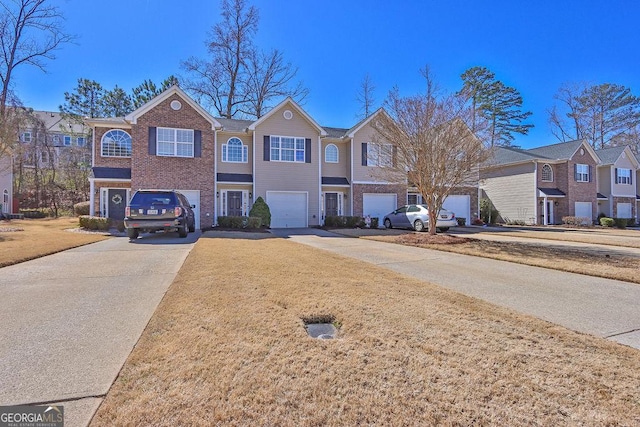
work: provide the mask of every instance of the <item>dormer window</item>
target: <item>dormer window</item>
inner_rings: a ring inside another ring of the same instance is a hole
[[[541,178],[543,182],[553,182],[553,172],[552,167],[548,164],[544,164],[542,167],[541,174]]]

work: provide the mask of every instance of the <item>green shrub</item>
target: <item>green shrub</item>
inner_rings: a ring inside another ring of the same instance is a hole
[[[624,218],[616,218],[614,219],[615,225],[616,227],[620,229],[624,229],[626,228],[628,223],[628,219]]]
[[[456,217],[457,222],[458,226],[465,226],[466,224],[466,218],[460,217]]]
[[[262,225],[266,227],[270,227],[271,219],[271,215],[270,210],[268,206],[262,197],[258,197],[254,203],[250,211],[250,217],[260,217],[261,219]]]
[[[85,215],[89,215],[90,211],[90,203],[91,202],[87,201],[86,202],[82,202],[74,204],[73,207],[73,211],[75,216]]]
[[[481,212],[480,216],[483,222],[487,224],[495,224],[499,215],[499,211],[494,207],[490,199],[486,198],[481,198],[480,203],[480,212]]]
[[[615,222],[613,218],[605,217],[601,217],[599,220],[600,225],[604,227],[613,227]]]
[[[346,216],[348,217],[344,217],[345,221],[344,226],[347,228],[355,228],[360,226],[360,222],[362,221],[363,223],[363,219],[362,217],[352,216]]]
[[[85,215],[79,216],[79,225],[83,228],[89,230],[96,230],[105,231],[109,230],[110,226],[110,222],[109,218],[91,216]]]
[[[249,218],[248,216],[246,228],[253,229],[259,229],[262,225],[262,218],[257,216],[250,216]]]

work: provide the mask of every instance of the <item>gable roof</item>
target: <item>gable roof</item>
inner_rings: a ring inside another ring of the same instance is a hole
[[[622,146],[618,146],[602,149],[595,151],[601,160],[603,165],[613,165],[619,159],[624,151],[629,158],[634,164],[636,168],[640,168],[640,162],[628,145],[623,145]]]
[[[221,124],[222,128],[221,130],[225,131],[236,132],[245,132],[253,122],[252,120],[235,119],[221,118],[215,118]]]
[[[572,158],[577,151],[581,148],[585,148],[598,163],[602,162],[594,149],[582,139],[573,141],[558,143],[539,147],[531,149],[520,149],[509,147],[495,147],[493,155],[484,165],[488,167],[519,163],[538,160],[561,161],[566,161]]]
[[[173,95],[178,95],[202,116],[211,123],[213,129],[220,128],[221,126],[219,122],[210,114],[190,97],[177,85],[174,85],[169,88],[140,107],[131,113],[125,116],[125,120],[133,124],[137,124],[137,119]]]
[[[347,137],[353,138],[357,132],[365,126],[375,117],[380,114],[384,114],[388,116],[388,113],[381,107],[369,116],[363,119],[347,131]]]
[[[576,140],[574,141],[564,142],[548,145],[527,150],[531,154],[547,159],[556,160],[569,160],[578,150],[582,146],[584,142],[583,140]],[[593,157],[597,159],[597,155]]]
[[[310,116],[290,97],[288,97],[273,108],[259,119],[251,124],[248,129],[253,131],[258,126],[269,118],[277,112],[277,111],[288,103],[300,114],[314,127],[318,130],[321,136],[327,136],[327,132]]]

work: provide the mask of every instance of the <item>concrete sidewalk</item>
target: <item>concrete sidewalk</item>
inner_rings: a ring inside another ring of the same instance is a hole
[[[558,324],[573,330],[598,336],[640,349],[640,285],[506,262],[370,240],[347,237],[321,230],[309,229],[278,229],[271,232],[276,235],[297,242],[374,264],[496,304]]]
[[[175,233],[146,235],[132,244],[125,238],[115,238],[0,269],[0,326],[0,405],[35,404],[53,403],[63,405],[65,412],[65,427],[86,426],[116,377],[166,291],[198,238],[200,233],[191,233],[187,239],[179,239]]]

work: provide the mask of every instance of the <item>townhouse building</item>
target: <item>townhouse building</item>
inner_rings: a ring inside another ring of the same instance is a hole
[[[420,200],[406,182],[389,181],[378,174],[379,166],[389,161],[390,151],[383,148],[371,125],[379,111],[349,129],[321,126],[291,98],[286,99],[256,121],[218,118],[212,116],[177,86],[173,86],[124,118],[87,119],[86,123],[93,128],[92,175],[90,179],[91,214],[118,219],[123,218],[126,204],[134,189],[157,188],[180,190],[195,207],[197,229],[216,226],[218,216],[246,216],[257,197],[263,197],[272,212],[272,228],[320,226],[327,215],[380,217],[404,204]],[[478,182],[458,191],[444,202],[447,208],[455,207],[457,215],[469,219],[478,212]]]

